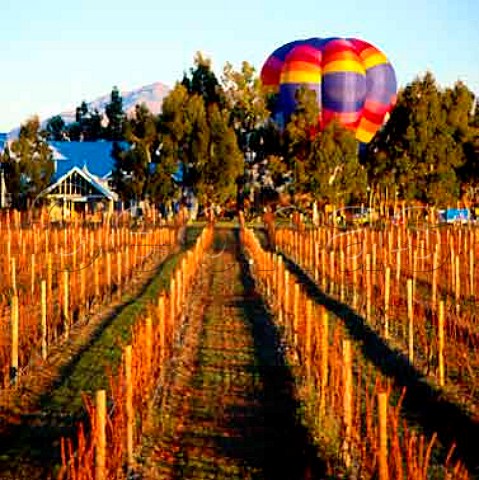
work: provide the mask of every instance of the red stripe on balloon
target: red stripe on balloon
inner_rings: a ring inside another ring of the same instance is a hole
[[[275,57],[270,57],[266,62],[263,67],[260,74],[263,85],[268,86],[277,86],[279,83],[281,72],[283,66],[283,62],[279,59]]]

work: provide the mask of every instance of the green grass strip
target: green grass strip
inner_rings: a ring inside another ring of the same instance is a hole
[[[131,341],[132,327],[139,316],[145,314],[148,305],[156,301],[160,293],[169,286],[171,275],[184,254],[194,243],[201,229],[188,227],[186,241],[178,253],[170,254],[157,269],[156,273],[142,293],[137,297],[127,293],[121,298],[124,306],[114,318],[99,327],[99,331],[80,355],[61,370],[61,382],[48,394],[43,396],[41,400],[42,410],[69,416],[76,416],[82,412],[83,406],[81,391],[90,394],[99,389],[104,389],[108,388],[107,370],[115,372],[121,363],[122,348]]]

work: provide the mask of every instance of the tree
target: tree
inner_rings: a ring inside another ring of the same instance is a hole
[[[234,129],[239,147],[244,157],[247,161],[243,174],[238,179],[238,208],[243,209],[243,200],[246,194],[255,193],[261,195],[267,183],[266,169],[258,167],[258,163],[263,162],[264,128],[265,122],[269,115],[261,88],[261,82],[252,65],[244,61],[239,71],[235,70],[229,62],[225,64],[221,81],[223,86],[226,107],[229,112],[229,123]]]
[[[185,83],[190,82],[187,77],[181,84],[177,84],[164,101],[159,123],[163,150],[168,157],[176,156],[181,165],[182,177],[181,181],[183,189],[193,192],[202,203],[223,202],[234,195],[237,178],[242,174],[242,156],[237,144],[234,130],[229,125],[229,112],[223,108],[221,103],[214,102],[211,85],[216,85],[211,72],[206,75],[209,63],[201,60],[196,62],[202,72],[198,77],[204,79],[195,83],[191,81],[190,91]],[[199,84],[207,87],[197,88]],[[214,92],[218,92],[215,86]]]
[[[220,111],[218,105],[214,104],[208,108],[208,121],[210,133],[206,158],[204,162],[199,161],[193,162],[197,172],[197,179],[194,189],[197,196],[204,203],[211,202],[215,204],[223,204],[236,196],[236,180],[243,172],[243,157],[238,147],[235,132],[228,124],[228,113]]]
[[[190,78],[185,73],[182,84],[187,90],[192,95],[196,94],[202,97],[207,107],[208,106],[215,103],[223,106],[224,100],[220,85],[216,76],[212,70],[211,60],[203,56],[202,52],[197,52],[194,58],[194,68],[190,68]]]
[[[71,141],[96,141],[103,138],[102,116],[96,108],[93,112],[90,112],[87,104],[84,100],[80,106],[76,108],[75,122],[68,126],[68,136]]]
[[[360,165],[358,155],[358,145],[353,132],[332,121],[323,131],[315,134],[307,164],[308,177],[305,183],[306,189],[312,194],[315,199],[326,199],[331,202],[348,204],[353,200],[357,201],[364,198],[366,193],[367,179],[366,170]]]
[[[324,130],[320,132],[319,119],[319,111],[316,99],[316,94],[313,90],[301,89],[297,93],[297,106],[285,131],[285,161],[292,174],[292,181],[291,186],[295,195],[302,195],[307,194],[318,200],[347,203],[353,199],[364,197],[367,181],[366,172],[359,163],[358,153],[358,145],[353,133],[335,122],[331,122]]]
[[[314,135],[319,129],[319,111],[316,100],[316,95],[314,91],[302,88],[297,91],[297,106],[288,123],[284,132],[285,148],[285,159],[289,169],[292,173],[293,178],[292,187],[295,193],[303,193],[309,190],[308,182],[309,176],[309,163]]]
[[[145,200],[147,194],[150,175],[151,152],[154,142],[158,139],[157,135],[155,121],[154,117],[145,105],[137,105],[135,111],[134,117],[129,120],[126,125],[125,134],[127,141],[131,144],[131,148],[123,152],[116,153],[117,161],[116,172],[114,177],[116,181],[116,185],[119,191],[125,199]]]
[[[470,123],[472,128],[477,129],[479,129],[479,98],[476,98],[475,100],[475,104],[473,113],[471,117],[471,121]]]
[[[440,90],[432,74],[427,72],[423,78],[417,78],[403,90],[399,92],[397,105],[393,111],[388,122],[368,148],[366,163],[372,180],[377,183],[384,183],[397,186],[399,195],[406,199],[414,199],[436,204],[452,201],[458,198],[460,191],[457,173],[466,160],[464,143],[470,136],[469,121],[473,96],[462,83],[458,82],[452,89]]]
[[[65,139],[66,131],[66,125],[63,119],[60,115],[56,115],[48,120],[46,127],[46,131],[48,132],[48,139],[55,141],[61,141]]]
[[[105,133],[105,139],[113,141],[118,141],[123,139],[123,132],[126,116],[123,110],[123,99],[116,85],[111,92],[110,101],[105,108],[105,112],[108,122]]]
[[[466,159],[465,163],[457,171],[459,179],[461,180],[461,188],[465,195],[471,200],[473,200],[477,203],[479,199],[479,103],[476,98],[475,105],[469,119],[469,124],[468,137],[464,143],[464,152]]]
[[[114,144],[113,157],[116,163],[113,176],[115,186],[121,197],[125,200],[142,200],[149,199],[155,202],[161,202],[174,193],[175,186],[171,176],[177,167],[176,163],[171,156],[163,155],[163,146],[160,142],[157,120],[144,104],[135,106],[135,116],[127,121],[125,127],[125,135],[127,140],[131,145],[129,149],[122,149],[116,141]]]
[[[18,139],[12,142],[10,149],[7,151],[5,160],[7,164],[6,174],[7,189],[13,193],[26,198],[28,203],[34,199],[49,185],[54,169],[52,153],[46,141],[47,133],[40,130],[40,119],[36,116],[28,120],[25,124],[21,126]]]
[[[230,118],[229,123],[233,126],[238,139],[238,145],[244,153],[250,147],[249,142],[252,133],[257,130],[263,125],[269,114],[266,108],[265,99],[261,91],[261,83],[259,77],[256,76],[254,67],[247,62],[243,62],[240,71],[235,71],[230,63],[226,63],[223,72],[222,81],[223,89],[225,93],[226,107],[230,112]]]

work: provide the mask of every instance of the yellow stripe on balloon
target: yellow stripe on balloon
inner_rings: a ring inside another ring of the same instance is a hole
[[[282,72],[280,82],[280,84],[287,83],[319,83],[321,80],[321,71],[312,72],[296,70],[290,71]]]
[[[366,130],[359,128],[356,131],[356,132],[355,136],[358,141],[362,143],[369,143],[373,138],[375,134],[375,132],[370,132]]]
[[[327,73],[348,72],[353,72],[365,75],[365,70],[362,64],[357,61],[349,60],[342,60],[340,61],[334,61],[326,64],[323,69],[323,75]]]
[[[363,64],[366,70],[375,66],[388,63],[388,61],[385,55],[380,52],[377,51],[377,52],[363,59]]]
[[[356,131],[356,137],[360,142],[367,143],[373,138],[375,134],[378,129],[379,125],[370,121],[363,117],[360,121]]]

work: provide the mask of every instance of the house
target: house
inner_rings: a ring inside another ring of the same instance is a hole
[[[50,141],[49,145],[53,154],[54,166],[53,183],[42,193],[42,197],[49,200],[52,218],[61,215],[62,219],[72,216],[74,212],[94,212],[107,210],[112,211],[118,199],[117,193],[113,191],[111,184],[111,177],[114,166],[114,160],[111,155],[113,146],[112,142],[103,141],[95,142],[72,142]]]

